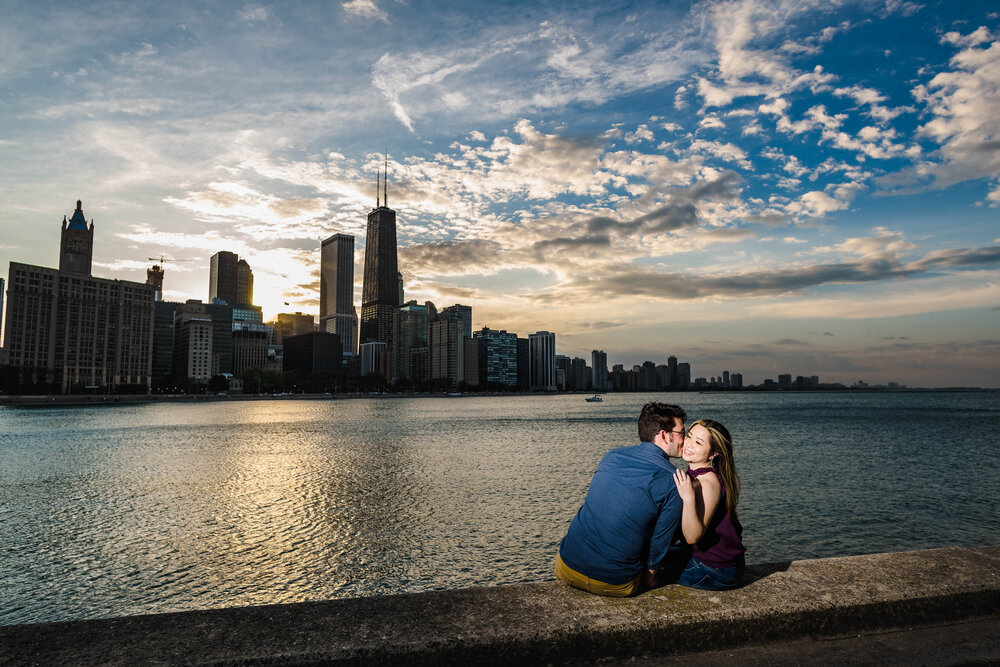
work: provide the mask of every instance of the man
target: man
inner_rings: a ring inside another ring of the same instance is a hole
[[[673,475],[676,469],[666,457],[679,457],[683,443],[685,412],[679,406],[652,402],[643,407],[638,422],[639,445],[614,449],[603,457],[593,477],[587,496],[561,543],[555,566],[557,579],[593,594],[621,597],[637,594],[643,584],[655,585],[658,571],[665,569],[668,552],[681,518],[683,505],[676,488]]]

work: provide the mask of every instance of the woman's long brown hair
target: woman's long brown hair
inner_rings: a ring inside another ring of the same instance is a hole
[[[726,503],[727,511],[734,522],[738,522],[736,510],[740,493],[740,480],[735,467],[732,441],[729,431],[719,422],[708,419],[702,419],[694,422],[691,426],[700,425],[709,432],[712,453],[716,455],[712,461],[712,465],[717,469],[726,492]]]

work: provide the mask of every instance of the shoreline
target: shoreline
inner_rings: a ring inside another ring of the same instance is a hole
[[[57,407],[130,405],[160,403],[194,403],[228,401],[320,400],[386,399],[409,398],[447,398],[545,396],[593,396],[594,391],[566,391],[562,392],[462,392],[458,395],[440,392],[385,393],[259,394],[227,394],[223,396],[204,394],[148,394],[76,395],[0,395],[0,406],[25,407]],[[642,392],[598,392],[605,395],[621,395],[714,394],[718,393],[733,394],[757,393],[780,394],[844,394],[867,393],[984,393],[1000,391],[1000,388],[954,387],[948,388],[859,389],[803,390],[760,391],[754,390],[689,390]]]

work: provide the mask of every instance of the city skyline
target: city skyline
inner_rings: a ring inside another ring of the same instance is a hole
[[[246,4],[207,8],[194,4],[122,10],[116,3],[8,7],[0,76],[10,94],[0,111],[0,155],[19,168],[0,174],[0,261],[57,266],[49,233],[80,198],[101,239],[94,247],[93,275],[143,282],[152,257],[165,256],[164,299],[204,299],[210,255],[226,249],[253,266],[255,300],[272,320],[280,312],[319,312],[320,242],[336,232],[355,236],[356,278],[363,275],[365,217],[375,202],[375,177],[386,147],[407,300],[470,304],[477,328],[557,332],[560,354],[590,359],[592,350],[606,350],[608,366],[677,357],[693,361],[697,376],[740,371],[750,384],[791,371],[846,384],[899,382],[909,386],[995,386],[1000,366],[1000,241],[997,230],[1000,166],[994,138],[1000,135],[1000,16],[977,3],[886,1],[809,2],[581,3],[572,13],[519,2],[502,7],[355,0],[327,5]],[[354,304],[361,307],[361,284],[355,281]]]

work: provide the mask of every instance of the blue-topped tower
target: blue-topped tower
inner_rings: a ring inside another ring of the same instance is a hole
[[[62,226],[60,249],[59,271],[68,273],[91,276],[92,262],[94,231],[93,219],[88,226],[82,210],[82,202],[78,199],[75,212],[68,221],[65,215]]]

